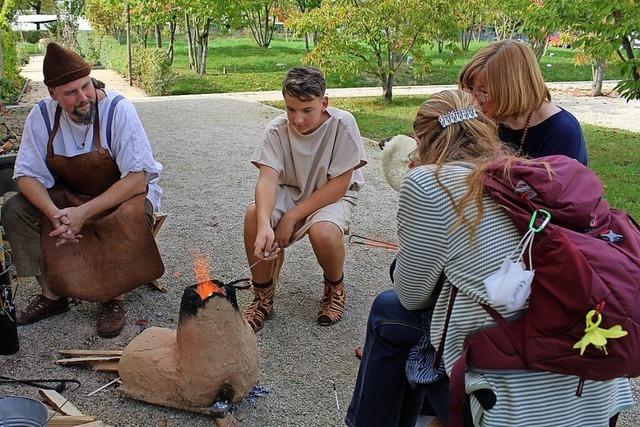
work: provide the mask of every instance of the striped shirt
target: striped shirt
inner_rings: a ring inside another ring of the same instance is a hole
[[[456,215],[449,197],[436,180],[434,166],[422,166],[411,171],[401,187],[398,216],[398,232],[400,245],[394,277],[396,290],[403,306],[409,310],[422,309],[432,304],[431,295],[441,273],[447,275],[441,294],[435,303],[431,328],[433,345],[437,349],[441,339],[451,285],[455,285],[459,290],[452,312],[443,355],[446,371],[450,376],[452,367],[462,352],[464,338],[478,329],[493,325],[493,321],[480,305],[489,303],[483,280],[499,269],[502,262],[515,249],[520,237],[511,221],[486,194],[483,199],[484,215],[476,231],[476,245],[471,245],[467,226],[454,227]],[[493,408],[485,411],[471,394],[471,408],[475,426],[564,426],[608,426],[609,417],[634,405],[628,378],[608,381],[586,381],[582,397],[574,397],[579,378],[572,376],[530,371],[484,371],[474,370],[466,374],[466,393],[488,388],[495,393],[497,401]],[[461,163],[452,163],[441,167],[438,181],[448,189],[455,200],[459,200],[466,190],[466,179],[471,166]],[[517,314],[497,305],[496,310],[506,317]],[[475,205],[468,207],[465,213],[471,220],[477,212]]]

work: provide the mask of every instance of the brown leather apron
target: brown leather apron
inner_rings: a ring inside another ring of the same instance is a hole
[[[145,194],[140,194],[124,202],[116,208],[88,220],[80,230],[83,237],[78,243],[71,242],[55,247],[55,239],[48,235],[54,230],[51,221],[43,215],[41,236],[45,273],[50,289],[54,294],[91,301],[105,302],[162,276],[164,267],[145,213]],[[56,185],[48,191],[50,196],[57,208],[76,207],[104,192],[120,179],[120,172],[116,163],[100,143],[100,129],[96,95],[96,112],[93,128],[93,151],[73,157],[55,155],[53,151],[53,140],[60,126],[61,108],[57,106],[53,128],[50,134],[47,147],[46,164],[56,179]]]

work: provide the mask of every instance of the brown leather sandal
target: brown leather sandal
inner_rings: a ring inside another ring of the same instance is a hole
[[[266,320],[271,317],[273,310],[273,301],[275,293],[275,284],[272,280],[267,283],[259,286],[253,286],[254,296],[252,301],[248,308],[244,311],[243,316],[244,318],[252,328],[255,333],[263,327]]]
[[[346,304],[344,283],[342,279],[337,284],[331,283],[325,278],[324,288],[320,311],[318,312],[317,319],[318,323],[322,326],[330,326],[341,320],[344,314]]]
[[[97,331],[98,335],[104,338],[111,338],[119,335],[123,328],[125,323],[125,315],[124,302],[121,300],[112,300],[100,305],[97,317]]]
[[[25,325],[37,322],[51,316],[63,313],[69,310],[69,306],[68,299],[64,297],[54,300],[49,299],[41,294],[29,296],[29,305],[23,310],[16,315],[16,325]]]

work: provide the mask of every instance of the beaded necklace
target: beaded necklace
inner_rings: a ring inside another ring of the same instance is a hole
[[[523,133],[519,143],[519,147],[517,153],[520,156],[524,155],[523,154],[523,148],[531,121],[532,119],[533,113],[531,113],[528,117],[525,126],[523,130]]]

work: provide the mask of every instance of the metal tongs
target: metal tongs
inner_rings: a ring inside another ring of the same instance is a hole
[[[380,248],[393,251],[397,251],[399,249],[397,244],[384,241],[363,236],[354,234],[350,235],[348,240],[349,244],[356,244],[365,246],[374,247]]]

